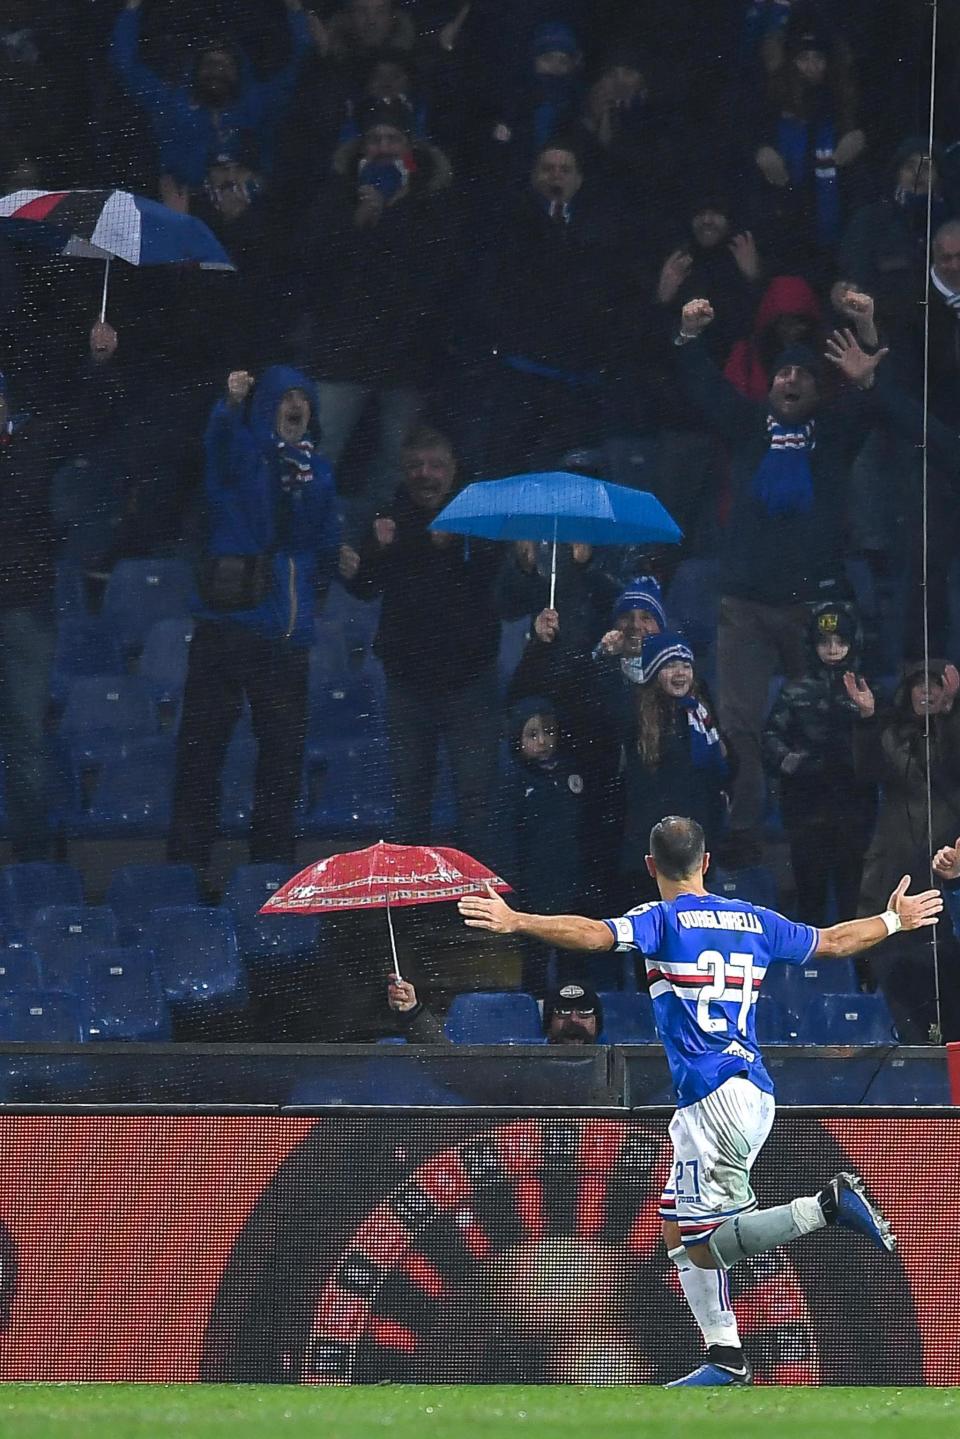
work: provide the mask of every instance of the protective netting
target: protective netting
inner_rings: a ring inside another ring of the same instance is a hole
[[[468,933],[449,902],[391,914],[404,990],[387,1003],[392,949],[384,910],[258,918],[258,906],[311,859],[378,841],[453,843],[511,883],[521,907],[604,917],[656,896],[643,862],[651,825],[667,813],[697,817],[715,857],[709,885],[817,924],[882,910],[902,874],[926,887],[933,854],[960,833],[956,460],[960,369],[960,121],[956,17],[940,15],[920,0],[711,0],[528,0],[346,0],[305,9],[297,0],[7,0],[0,18],[0,397],[3,534],[0,558],[0,731],[3,766],[2,1039],[438,1039],[448,1001],[477,988],[543,997],[571,979],[605,993],[609,1040],[653,1038],[634,968]],[[927,931],[768,995],[762,1038],[855,1043],[958,1035],[956,942],[945,918],[933,953]],[[562,520],[529,518],[520,499],[497,522],[429,528],[465,484],[531,473],[566,474]],[[604,525],[588,479],[654,495],[683,533],[662,544],[641,505]],[[516,996],[452,1032],[471,1039],[536,1038],[541,1019]]]

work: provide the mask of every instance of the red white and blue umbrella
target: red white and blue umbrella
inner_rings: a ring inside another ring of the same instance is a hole
[[[180,264],[213,270],[232,270],[236,268],[215,236],[202,221],[144,197],[123,191],[102,189],[59,191],[21,190],[0,198],[0,230],[69,257],[103,259],[106,263],[100,319],[105,318],[110,262],[115,257],[135,266]]]

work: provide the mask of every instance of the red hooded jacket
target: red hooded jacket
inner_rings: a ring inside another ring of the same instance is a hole
[[[794,276],[778,276],[771,281],[763,295],[755,315],[752,334],[736,343],[730,353],[723,371],[726,378],[743,396],[756,401],[763,401],[769,393],[772,377],[765,368],[761,358],[763,336],[772,324],[783,315],[800,315],[808,318],[818,325],[822,323],[822,305],[811,287],[804,279]]]

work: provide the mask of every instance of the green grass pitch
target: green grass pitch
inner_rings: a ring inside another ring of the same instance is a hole
[[[7,1439],[163,1439],[331,1439],[507,1439],[675,1439],[685,1433],[696,1439],[806,1439],[819,1434],[849,1439],[924,1439],[928,1435],[949,1439],[960,1432],[960,1389],[904,1389],[859,1388],[715,1390],[671,1394],[651,1387],[509,1386],[382,1386],[324,1389],[277,1386],[173,1386],[0,1384],[0,1435]]]

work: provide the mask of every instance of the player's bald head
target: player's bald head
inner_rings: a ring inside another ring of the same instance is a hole
[[[650,830],[650,855],[654,862],[658,874],[669,880],[678,881],[701,873],[705,854],[705,836],[701,825],[690,817],[669,816],[662,819]]]

